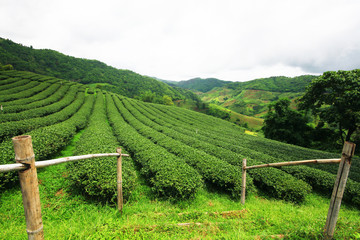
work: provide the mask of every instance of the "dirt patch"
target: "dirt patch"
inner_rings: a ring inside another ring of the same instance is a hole
[[[273,239],[281,239],[285,238],[285,235],[281,234],[278,234],[278,235],[262,236],[257,236],[253,239],[257,240],[268,239],[270,238]]]
[[[55,196],[63,196],[64,194],[63,189],[58,190],[55,194]]]
[[[247,212],[247,210],[245,209],[241,210],[229,211],[221,212],[220,215],[224,218],[243,218]]]

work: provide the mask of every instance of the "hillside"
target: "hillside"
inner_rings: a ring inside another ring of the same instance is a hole
[[[252,163],[271,162],[294,159],[335,157],[333,154],[302,148],[244,134],[242,129],[231,123],[199,113],[180,108],[142,102],[119,95],[98,91],[96,95],[103,94],[106,99],[107,116],[104,120],[108,119],[119,142],[134,156],[136,161],[144,167],[150,167],[147,171],[150,176],[170,164],[174,169],[175,164],[180,164],[175,173],[163,175],[169,180],[160,180],[156,188],[159,193],[183,198],[193,194],[198,185],[191,183],[190,179],[182,183],[178,183],[163,193],[161,181],[170,181],[174,177],[178,178],[185,177],[185,171],[192,171],[196,169],[197,174],[193,174],[194,182],[202,181],[215,183],[219,188],[224,188],[235,197],[239,195],[238,182],[241,164],[239,160],[245,157]],[[80,112],[87,102],[94,98],[94,94],[85,94],[86,85],[31,73],[14,71],[2,71],[0,77],[0,102],[3,108],[0,118],[0,139],[3,146],[7,146],[9,137],[22,134],[39,134],[44,133],[45,129],[64,123]],[[37,154],[40,160],[50,156],[47,151],[54,153],[66,144],[68,140],[60,141],[60,137],[56,135],[52,144],[53,148],[45,150],[45,145],[40,145],[46,153]],[[275,194],[276,197],[299,201],[303,198],[305,193],[298,192],[299,196],[295,197],[284,193],[290,189],[285,188]],[[254,171],[253,177],[257,182],[261,182],[270,189],[278,188],[266,180],[270,176],[258,174]],[[292,176],[291,170],[283,169],[282,178],[276,183],[296,181]],[[150,161],[160,161],[163,166],[152,169],[146,154],[153,154],[160,156]],[[69,133],[61,129],[64,139],[68,139],[78,131],[74,128]],[[11,152],[2,152],[2,164],[12,158],[7,157]],[[297,169],[297,171],[307,171],[301,174],[310,174],[312,168]],[[354,173],[350,176],[355,182],[360,180],[358,174]],[[335,173],[336,169],[328,168],[330,172]],[[274,174],[279,170],[273,169],[270,174]],[[301,182],[297,184],[304,184],[306,190],[306,184]],[[271,149],[277,149],[276,153]]]
[[[204,102],[216,104],[223,107],[244,115],[255,117],[263,117],[267,110],[267,106],[270,102],[275,101],[281,98],[288,98],[293,101],[303,95],[306,87],[316,76],[306,75],[292,78],[286,77],[276,77],[257,79],[245,82],[237,82],[229,83],[221,87],[213,89],[211,91],[201,94],[201,98]]]
[[[184,211],[195,200],[211,206],[226,201],[233,210],[239,198],[241,189],[241,159],[247,158],[248,165],[305,159],[328,158],[336,158],[340,155],[303,148],[245,134],[241,128],[226,121],[196,112],[176,107],[143,102],[99,89],[88,93],[86,85],[52,77],[21,71],[0,71],[0,103],[2,107],[0,118],[0,164],[13,163],[14,152],[10,137],[23,134],[32,136],[36,160],[41,161],[60,154],[63,149],[70,146],[72,155],[115,151],[120,145],[125,153],[131,154],[123,163],[123,185],[127,208],[122,215],[122,234],[113,229],[115,220],[109,223],[110,230],[102,224],[90,219],[97,230],[90,235],[108,232],[127,236],[126,226],[133,230],[133,226],[125,224],[145,206],[151,208],[154,213],[141,214],[138,218],[160,218],[167,221],[160,209],[177,205]],[[107,205],[102,216],[98,216],[100,202],[114,203],[116,196],[116,175],[114,158],[100,159],[72,163],[42,171],[40,186],[44,195],[45,221],[56,226],[59,219],[68,223],[80,221],[73,218],[84,216],[81,212],[94,212],[92,216],[96,219],[114,215],[114,210]],[[337,167],[333,165],[318,165],[260,169],[249,171],[247,187],[250,201],[262,205],[266,200],[253,200],[258,198],[257,191],[261,192],[260,198],[279,199],[292,203],[309,205],[309,198],[314,199],[314,195],[308,195],[313,191],[329,196],[332,191]],[[13,189],[18,185],[16,172],[0,173],[0,204],[0,208],[7,209],[18,201],[19,191]],[[360,206],[360,162],[357,158],[353,162],[343,200],[351,206]],[[19,204],[10,213],[0,214],[0,225],[6,229],[6,236],[18,236],[18,226],[8,227],[8,216],[20,222],[23,211]],[[176,221],[203,221],[205,214],[201,208],[182,217],[176,212],[169,213],[176,215]],[[291,225],[282,229],[289,234],[294,230]],[[139,226],[135,216],[132,224],[145,229],[149,225]],[[228,220],[216,217],[216,224]],[[84,228],[82,237],[87,236],[89,229]],[[228,230],[220,229],[216,230],[225,235]],[[353,228],[358,229],[358,222],[352,222]],[[243,215],[239,211],[232,213],[239,217]],[[168,234],[176,234],[177,230],[171,230]],[[90,207],[88,201],[97,203]],[[63,233],[69,238],[67,228]],[[74,208],[78,209],[76,215],[72,212]],[[58,214],[65,214],[64,218],[59,218]],[[72,208],[68,212],[63,209],[68,207]],[[236,228],[230,219],[229,225]],[[249,214],[245,208],[245,218]],[[71,230],[73,236],[79,236]],[[154,209],[152,204],[159,204]],[[248,221],[258,221],[252,218]]]
[[[114,68],[96,60],[89,60],[67,56],[54,50],[44,49],[40,50],[18,44],[6,39],[0,38],[0,64],[11,64],[15,69],[37,73],[81,83],[88,84],[100,83],[103,89],[118,93],[125,96],[130,97],[138,96],[149,90],[160,96],[167,95],[171,97],[175,100],[184,99],[188,99],[198,101],[197,97],[189,91],[177,88],[176,89],[166,84],[149,77],[138,74],[129,70],[122,70]]]

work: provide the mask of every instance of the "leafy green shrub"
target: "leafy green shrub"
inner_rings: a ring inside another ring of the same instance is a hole
[[[188,198],[195,194],[202,185],[203,181],[199,173],[189,166],[183,160],[168,152],[163,148],[155,144],[148,139],[140,135],[135,129],[125,122],[115,105],[111,97],[107,94],[107,105],[109,120],[119,141],[127,150],[131,152],[135,160],[142,165],[142,172],[149,180],[152,186],[153,191],[159,195],[171,198]],[[116,97],[114,101],[119,101]]]
[[[144,103],[146,110],[153,110],[158,119],[159,117],[167,123],[171,123],[171,128],[177,131],[194,134],[196,129],[196,138],[200,139],[240,154],[244,158],[248,158],[248,165],[255,165],[261,162],[266,163],[296,160],[309,159],[335,158],[340,156],[337,154],[329,153],[317,150],[308,149],[301,147],[239,133],[231,129],[231,126],[226,123],[221,125],[208,117],[209,116],[197,117],[199,114],[190,111],[173,109],[158,105]],[[281,167],[282,170],[310,184],[316,190],[327,194],[331,194],[338,165],[330,165],[320,165],[312,167],[306,166],[301,166]],[[349,185],[346,189],[344,195],[344,199],[352,204],[359,205],[360,193],[360,184],[350,179],[359,179],[359,161],[353,161],[348,181]],[[257,170],[250,170],[249,172],[257,184],[265,181],[258,178],[266,175],[261,173],[254,175],[257,171],[263,171],[259,169]],[[218,132],[220,128],[222,133]]]
[[[0,102],[5,102],[17,99],[28,97],[33,95],[44,90],[45,88],[49,86],[49,84],[45,82],[46,83],[40,83],[36,81],[32,81],[28,83],[28,84],[14,88],[2,91],[1,92],[0,98]]]
[[[215,142],[208,138],[203,138],[198,134],[194,135],[194,131],[184,131],[184,126],[178,128],[165,122],[157,113],[153,112],[147,108],[145,109],[145,104],[131,100],[122,99],[127,109],[130,110],[134,117],[153,129],[166,135],[173,139],[160,140],[163,144],[168,145],[173,141],[173,147],[169,146],[167,149],[171,152],[174,151],[181,156],[188,158],[194,158],[194,162],[200,165],[201,159],[207,159],[202,161],[209,161],[203,169],[198,170],[200,173],[208,171],[209,166],[213,165],[218,171],[226,167],[226,163],[221,166],[216,166],[216,162],[220,162],[215,158],[221,159],[234,166],[238,166],[236,171],[239,175],[241,171],[240,167],[242,164],[243,155],[232,151],[224,145],[217,146]],[[310,192],[311,188],[309,185],[278,169],[271,168],[266,170],[261,169],[250,171],[250,173],[255,179],[257,184],[269,192],[272,196],[296,202],[300,202],[304,200],[306,195]],[[222,172],[218,174],[214,173],[209,176],[216,176],[215,179],[216,184],[223,184],[220,178],[228,179],[225,174]],[[191,154],[184,156],[186,152],[185,148],[190,146],[197,149]],[[262,162],[253,160],[247,157],[252,164],[262,164]],[[251,176],[247,184],[249,189],[253,186],[251,180]],[[203,157],[204,153],[197,153],[198,149],[210,154]],[[156,133],[148,133],[153,139]],[[181,143],[188,145],[179,149]],[[241,176],[237,176],[237,179],[241,180]],[[174,138],[180,142],[174,142]],[[139,105],[143,105],[141,109]]]
[[[2,75],[3,78],[1,79],[0,84],[0,90],[1,92],[6,91],[10,90],[8,89],[13,89],[17,87],[22,86],[31,81],[28,79],[15,78],[11,78],[6,75]],[[12,93],[11,91],[10,93]]]
[[[41,92],[33,96],[28,98],[24,98],[9,102],[7,102],[3,106],[3,113],[16,113],[22,111],[29,110],[27,109],[32,109],[50,104],[57,101],[64,95],[67,90],[69,86],[70,85],[65,85],[60,87],[60,84],[51,84],[48,88]]]
[[[117,194],[117,186],[116,182],[117,178],[117,162],[115,158],[106,157],[100,158],[77,161],[69,164],[69,178],[75,186],[90,196],[97,197],[103,200],[115,201]],[[88,125],[77,144],[75,154],[80,155],[95,153],[108,153],[115,152],[119,146],[118,142],[114,136],[111,128],[107,121],[104,102],[102,93],[100,92],[97,96],[96,102]],[[134,166],[131,158],[123,157],[122,169],[123,177],[123,188],[124,198],[127,199],[135,187],[137,178]]]
[[[37,128],[50,125],[67,119],[71,116],[80,108],[83,103],[85,98],[84,93],[78,92],[77,91],[76,87],[73,87],[64,98],[64,102],[61,103],[66,103],[62,106],[66,106],[62,110],[44,117],[40,117],[28,119],[20,120],[22,121],[5,122],[0,124],[0,139],[4,139],[12,136],[19,135]]]
[[[67,106],[74,100],[77,89],[73,87],[69,92],[69,94],[74,94],[70,97],[66,95],[67,86],[66,87],[56,92],[53,96],[47,99],[23,106],[15,106],[16,110],[22,109],[26,111],[16,113],[12,113],[4,114],[0,116],[0,122],[17,121],[50,115],[59,111]],[[5,108],[6,110],[6,105]]]
[[[144,114],[140,113],[137,109],[131,106],[127,101],[123,99],[126,110],[121,105],[119,108],[125,119],[144,136],[149,138],[157,144],[165,148],[169,152],[174,154],[184,159],[189,165],[194,167],[203,177],[207,181],[221,188],[231,191],[234,197],[240,197],[241,191],[241,168],[233,166],[222,160],[204,152],[199,145],[193,146],[190,145],[195,142],[190,142],[188,145],[184,144],[184,138],[180,138],[180,134],[172,131],[173,135],[168,133],[170,130],[157,124],[146,118]],[[251,177],[249,180],[249,191],[253,185],[252,184]],[[147,123],[145,125],[141,123]]]
[[[32,136],[33,147],[37,162],[45,159],[53,155],[68,144],[78,130],[83,128],[86,126],[92,107],[94,100],[93,96],[87,96],[85,102],[78,111],[67,120],[60,123],[45,127],[34,130],[24,134]],[[0,164],[14,163],[14,156],[13,145],[11,139],[9,139],[0,143]],[[17,181],[18,177],[18,173],[13,171],[14,172],[0,173],[0,190],[6,186]]]

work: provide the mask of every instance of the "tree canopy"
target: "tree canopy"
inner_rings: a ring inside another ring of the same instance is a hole
[[[268,138],[292,144],[303,146],[308,146],[310,141],[308,137],[310,128],[307,124],[307,119],[300,113],[290,108],[290,99],[279,99],[278,101],[271,103],[268,107],[268,112],[265,117],[264,124],[262,129],[266,138]]]
[[[327,123],[330,127],[334,127],[338,129],[343,142],[350,140],[352,135],[360,128],[360,69],[357,69],[349,71],[330,71],[326,72],[311,83],[308,87],[304,96],[300,100],[299,108],[302,109],[311,110],[313,114],[319,116],[321,120]]]

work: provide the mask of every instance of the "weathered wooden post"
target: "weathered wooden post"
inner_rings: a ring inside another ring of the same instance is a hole
[[[246,161],[248,160],[244,159],[243,158],[242,167],[242,180],[241,197],[241,204],[245,204],[245,200],[246,184]]]
[[[117,192],[118,202],[117,200],[118,205],[118,209],[121,213],[122,212],[123,206],[123,200],[122,183],[122,161],[121,148],[117,148],[117,153],[121,154],[120,155],[118,158],[117,163]]]
[[[336,224],[341,204],[342,199],[346,184],[351,164],[351,160],[354,154],[356,145],[353,143],[345,142],[342,152],[341,160],[338,171],[337,176],[332,194],[331,200],[324,232],[324,239],[332,239],[333,237]]]
[[[27,166],[26,170],[19,170],[19,176],[21,188],[27,228],[28,239],[33,240],[44,239],[43,226],[41,214],[41,209],[39,191],[38,184],[37,171],[35,165],[35,156],[33,150],[31,136],[26,135],[24,136],[19,136],[12,138],[15,154],[15,159],[17,163],[21,163]]]

